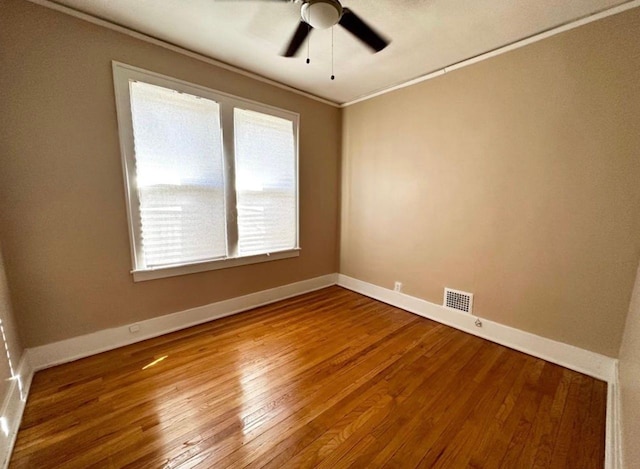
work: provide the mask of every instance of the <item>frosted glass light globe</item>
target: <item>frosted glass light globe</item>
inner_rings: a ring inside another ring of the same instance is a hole
[[[301,10],[301,15],[303,20],[314,28],[317,29],[327,29],[335,25],[339,21],[342,14],[342,9],[339,3],[329,0],[322,0],[303,4]]]

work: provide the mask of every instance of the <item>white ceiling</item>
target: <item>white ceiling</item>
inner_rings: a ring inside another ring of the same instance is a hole
[[[58,3],[146,34],[337,103],[344,103],[401,83],[546,30],[626,2],[621,0],[343,0],[344,4],[393,42],[380,53],[374,54],[341,27],[335,27],[334,67],[336,80],[331,82],[331,30],[314,30],[310,37],[310,65],[305,64],[306,44],[295,59],[279,56],[299,22],[299,4],[250,0],[55,0]]]

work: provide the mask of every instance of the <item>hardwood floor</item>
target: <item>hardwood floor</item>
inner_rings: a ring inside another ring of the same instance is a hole
[[[565,468],[603,468],[606,383],[435,323],[338,287],[330,288],[36,373],[11,462],[11,468],[129,468],[320,467]]]

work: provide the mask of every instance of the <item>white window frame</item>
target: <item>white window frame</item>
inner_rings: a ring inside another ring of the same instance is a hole
[[[132,275],[136,282],[251,264],[296,257],[300,254],[299,237],[299,175],[298,166],[299,114],[241,98],[119,62],[112,62],[118,126],[119,133],[131,249]],[[212,100],[219,104],[223,152],[223,166],[225,185],[225,204],[227,227],[227,246],[235,248],[236,252],[229,252],[229,257],[151,268],[145,266],[142,257],[141,223],[138,194],[133,182],[135,178],[135,157],[129,81],[138,81],[167,88]],[[235,180],[234,129],[234,108],[254,111],[283,118],[293,122],[295,179],[296,185],[296,240],[294,248],[280,251],[241,257],[237,256],[237,246],[238,237]]]

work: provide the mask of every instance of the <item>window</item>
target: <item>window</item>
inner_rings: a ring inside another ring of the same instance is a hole
[[[299,252],[298,240],[297,151],[298,114],[259,104],[129,66],[114,62],[114,79],[127,199],[134,280],[145,280],[297,256]]]

